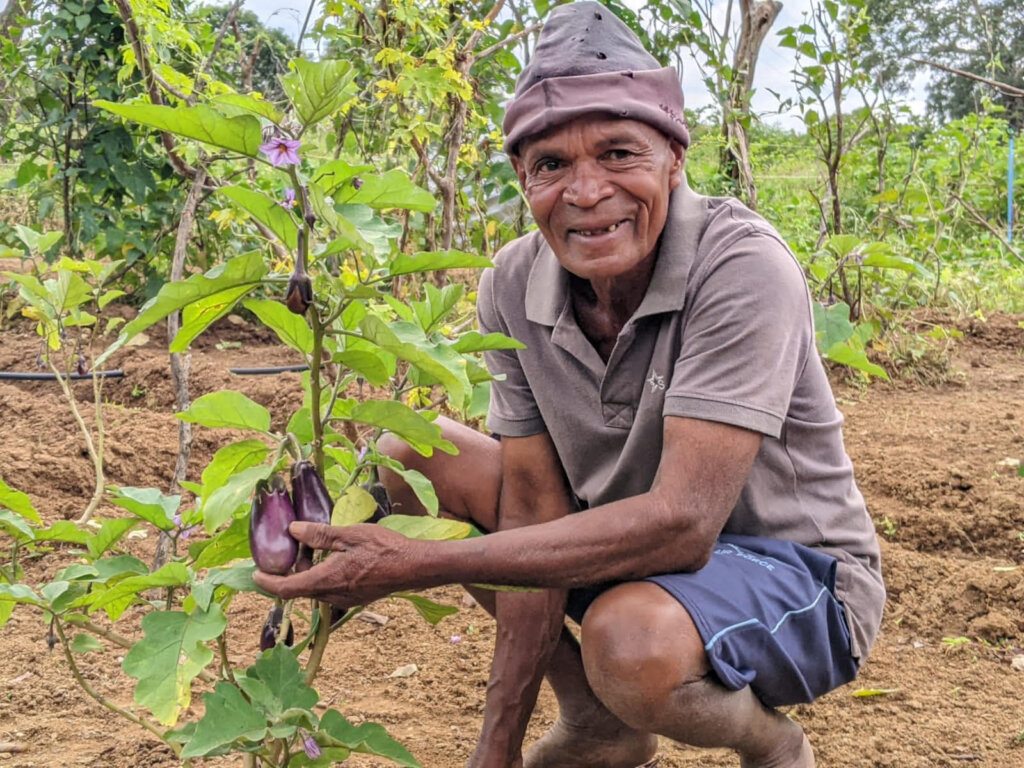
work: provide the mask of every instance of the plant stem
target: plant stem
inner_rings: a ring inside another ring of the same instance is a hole
[[[236,684],[235,677],[227,655],[227,648],[224,635],[223,633],[217,637],[217,643],[220,655],[221,663],[221,675],[233,684]]]
[[[165,740],[163,732],[150,722],[120,707],[99,694],[83,677],[75,661],[68,641],[60,621],[54,616],[54,626],[60,639],[63,650],[70,669],[76,681],[87,694],[103,706],[130,721],[154,734],[174,752],[176,756],[180,758],[181,749],[176,745]]]
[[[317,606],[320,620],[314,646],[307,661],[304,681],[306,685],[311,685],[319,670],[331,630],[330,619],[331,605],[325,601],[318,601]]]
[[[323,349],[324,330],[317,307],[314,303],[310,308],[310,316],[313,333],[313,348],[310,373],[311,407],[313,416],[311,420],[314,434],[313,447],[314,463],[318,472],[322,477],[324,470],[323,435],[323,416],[321,412],[322,387],[321,372]]]

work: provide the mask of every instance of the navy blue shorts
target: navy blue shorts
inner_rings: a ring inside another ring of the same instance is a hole
[[[807,702],[854,679],[859,663],[851,654],[850,637],[842,605],[834,595],[836,559],[793,542],[736,535],[721,535],[708,564],[698,572],[661,575],[645,579],[661,586],[684,606],[696,624],[715,675],[726,688],[737,691],[749,685],[765,706],[774,707]],[[589,605],[607,586],[571,590],[567,614],[580,623]]]

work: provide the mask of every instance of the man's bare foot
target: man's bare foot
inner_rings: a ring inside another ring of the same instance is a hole
[[[745,759],[741,760],[741,768],[815,768],[816,764],[811,746],[806,736],[800,730],[799,741],[793,739],[785,744],[780,745],[779,749],[766,758],[755,761]],[[796,727],[799,732],[799,726]]]
[[[524,759],[524,768],[637,768],[652,758],[657,748],[657,738],[654,734],[633,730],[615,719],[614,723],[592,722],[584,726],[575,725],[559,718],[549,731],[531,746]]]

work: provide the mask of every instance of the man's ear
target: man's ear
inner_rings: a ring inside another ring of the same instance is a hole
[[[680,142],[674,139],[669,139],[669,148],[672,155],[672,163],[670,169],[670,178],[669,176],[670,189],[676,189],[681,183],[683,178],[685,159],[685,149]]]

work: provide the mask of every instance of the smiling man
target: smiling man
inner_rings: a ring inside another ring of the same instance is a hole
[[[343,606],[366,602],[398,590],[452,583],[488,583],[538,587],[536,592],[474,592],[497,620],[497,636],[482,731],[471,768],[629,768],[654,764],[658,734],[695,747],[731,747],[744,768],[810,768],[815,760],[802,728],[776,708],[812,699],[851,680],[876,639],[884,600],[877,541],[842,442],[841,423],[814,341],[811,304],[801,269],[774,229],[734,200],[701,197],[688,187],[683,167],[689,140],[678,77],[650,56],[630,30],[601,4],[583,1],[553,10],[505,115],[506,147],[539,229],[505,247],[482,279],[477,307],[482,332],[500,331],[526,343],[526,349],[487,353],[494,381],[487,425],[500,442],[446,419],[439,422],[461,453],[424,458],[392,439],[388,451],[432,479],[446,514],[474,522],[492,534],[459,542],[414,542],[371,524],[341,528],[292,524],[297,539],[335,554],[303,575],[256,577],[262,586],[283,596],[313,595]],[[545,674],[558,699],[561,718],[523,757],[523,736]],[[384,478],[393,503],[406,513],[422,510],[409,488],[391,473]],[[566,615],[582,627],[579,642],[565,624]]]

